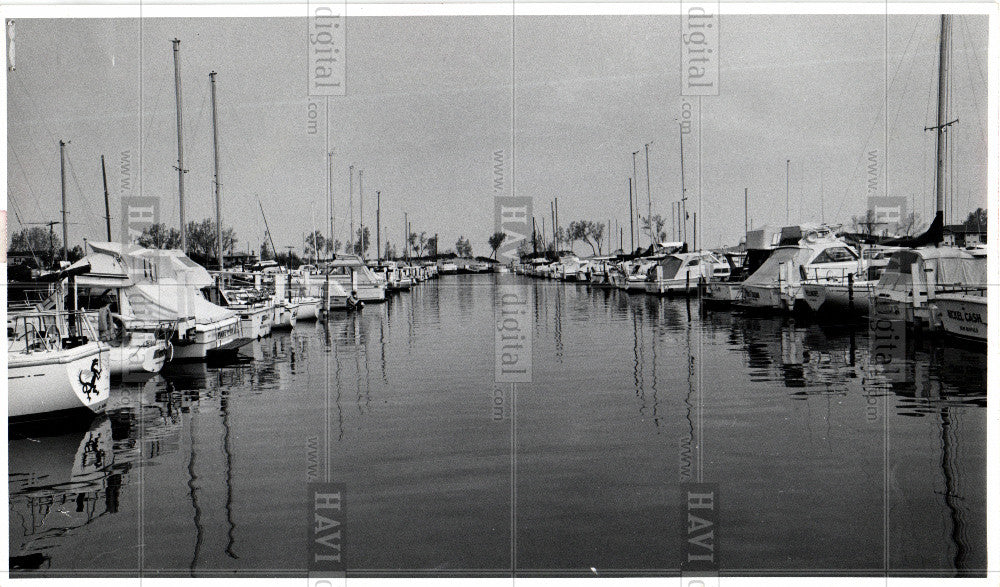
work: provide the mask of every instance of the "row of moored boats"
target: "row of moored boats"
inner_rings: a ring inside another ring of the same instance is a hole
[[[689,251],[683,242],[662,242],[646,255],[637,257],[607,256],[582,259],[573,254],[525,259],[513,266],[516,273],[621,289],[630,293],[661,295],[698,295],[704,304],[746,310],[774,312],[808,312],[902,322],[913,328],[937,331],[980,342],[986,341],[986,248],[967,249],[942,245],[932,236],[941,231],[938,219],[925,235],[894,244],[854,246],[843,239],[829,225],[791,226],[777,230],[766,228],[748,232],[745,247],[737,253]]]
[[[102,411],[109,397],[111,378],[158,372],[169,361],[224,361],[234,359],[241,347],[281,329],[293,329],[297,323],[337,317],[339,313],[353,311],[439,275],[438,265],[387,261],[371,266],[358,256],[341,255],[322,265],[305,265],[295,270],[282,269],[272,262],[261,263],[247,271],[209,271],[178,250],[148,249],[132,245],[89,242],[87,256],[61,271],[43,274],[28,283],[8,284],[8,415],[14,421],[78,410]]]

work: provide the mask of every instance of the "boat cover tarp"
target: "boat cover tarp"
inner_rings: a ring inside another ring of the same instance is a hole
[[[155,284],[139,284],[128,290],[128,300],[136,317],[145,320],[172,320],[194,316],[196,324],[207,324],[228,319],[237,315],[233,312],[207,301],[196,289],[173,283],[161,283]]]
[[[806,247],[782,247],[775,250],[767,260],[743,283],[747,285],[770,286],[779,284],[779,265],[791,262],[794,268],[793,275],[797,277],[799,273],[798,268],[808,263],[813,251]]]
[[[917,264],[920,270],[932,266],[935,270],[936,284],[941,285],[951,285],[975,287],[986,284],[986,258],[976,257],[962,250],[951,247],[926,247],[917,249],[896,251],[892,256],[878,283],[878,289],[885,291],[889,290],[907,292],[913,289],[912,265]]]

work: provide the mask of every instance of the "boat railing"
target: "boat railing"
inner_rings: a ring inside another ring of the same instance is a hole
[[[805,266],[800,266],[802,271],[802,283],[820,284],[827,283],[843,283],[847,281],[849,276],[853,275],[856,280],[864,276],[864,272],[861,272],[847,268],[833,269],[822,269],[818,267],[812,268],[812,276],[808,276],[808,271]],[[822,270],[823,274],[819,274]]]
[[[935,288],[935,294],[961,294],[986,295],[987,287],[986,283],[980,284],[958,283],[950,284],[937,284]]]
[[[78,311],[36,311],[8,315],[8,352],[15,352],[29,354],[33,352],[48,351],[73,348],[99,339],[90,318],[92,314],[96,316],[96,312]]]

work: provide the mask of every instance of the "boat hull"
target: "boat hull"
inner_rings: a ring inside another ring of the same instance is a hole
[[[274,312],[274,329],[288,330],[293,328],[297,322],[298,318],[298,312],[299,308],[298,304],[285,302],[275,305]]]
[[[698,285],[698,281],[687,281],[680,279],[664,279],[662,280],[652,280],[646,282],[646,292],[655,295],[685,295],[697,291]]]
[[[306,321],[317,320],[319,312],[318,311],[320,300],[312,298],[301,298],[297,300],[299,307],[297,316],[297,320],[302,321]]]
[[[227,352],[240,342],[247,343],[252,339],[241,335],[240,325],[236,317],[230,319],[214,323],[196,325],[192,334],[184,338],[174,338],[173,343],[173,355],[172,360],[206,360],[215,352]]]
[[[624,288],[626,292],[633,293],[646,293],[646,280],[627,279],[624,283]]]
[[[112,346],[109,350],[109,358],[111,374],[120,376],[129,373],[158,373],[172,356],[172,345],[166,341],[159,340],[151,345],[134,345]]]
[[[710,282],[705,284],[702,301],[708,304],[715,304],[720,306],[732,304],[738,297],[740,292],[741,283],[735,282]]]
[[[749,309],[776,310],[780,310],[784,308],[784,301],[782,293],[779,287],[772,286],[743,285],[741,288],[741,294],[737,304],[738,306]]]
[[[987,342],[987,304],[985,296],[957,295],[941,295],[934,302],[938,311],[941,327],[946,333],[958,337],[979,342]]]
[[[875,288],[875,282],[860,282],[852,285],[837,283],[818,284],[812,283],[806,283],[801,286],[801,297],[813,312],[850,312],[856,315],[867,315],[873,301]]]
[[[94,413],[100,413],[104,411],[110,392],[110,352],[107,346],[93,341],[75,348],[27,353],[8,353],[8,417],[22,419],[22,418],[58,412],[66,412],[83,408]]]
[[[269,335],[274,325],[274,312],[272,306],[260,304],[255,306],[242,308],[237,306],[230,306],[229,308],[238,314],[240,327],[239,332],[239,336],[249,338],[261,338]]]

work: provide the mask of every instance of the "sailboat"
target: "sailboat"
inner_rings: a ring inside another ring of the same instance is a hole
[[[58,414],[68,414],[80,411],[103,412],[110,394],[110,348],[99,341],[97,334],[79,312],[49,311],[9,312],[7,321],[8,337],[8,416],[12,421],[27,420],[43,414],[47,417]]]
[[[949,15],[941,15],[938,68],[937,125],[927,130],[936,130],[936,160],[935,177],[936,215],[931,229],[916,239],[903,239],[895,244],[908,248],[895,252],[875,289],[872,311],[874,318],[904,321],[908,327],[936,329],[962,337],[982,341],[986,340],[986,257],[977,252],[941,245],[944,214],[947,128],[956,120],[948,121],[949,53],[951,21]]]

